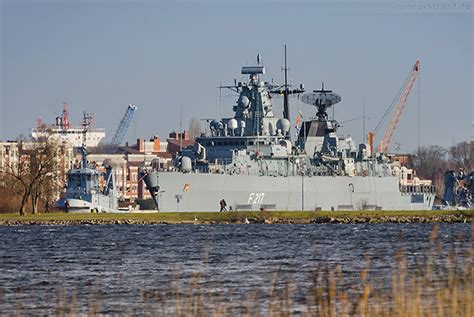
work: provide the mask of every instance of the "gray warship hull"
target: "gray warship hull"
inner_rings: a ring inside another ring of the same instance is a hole
[[[284,211],[307,210],[431,210],[434,200],[434,187],[423,184],[418,180],[408,182],[407,169],[396,162],[385,152],[375,152],[371,143],[356,144],[352,137],[341,137],[336,134],[340,124],[333,118],[329,118],[327,110],[342,100],[340,95],[323,88],[302,95],[301,100],[317,108],[315,116],[303,121],[300,114],[295,122],[296,141],[292,141],[287,99],[289,94],[300,94],[304,92],[304,86],[294,89],[287,84],[279,86],[261,79],[266,72],[258,54],[256,66],[243,66],[241,74],[250,76],[248,82],[235,82],[232,86],[220,86],[239,94],[235,104],[232,108],[233,116],[219,119],[209,119],[206,131],[196,138],[194,145],[181,150],[173,160],[173,166],[164,171],[157,164],[142,168],[141,174],[159,211],[219,211],[226,201],[227,210],[275,210]],[[284,95],[284,118],[280,118],[273,112],[272,97],[276,95]]]
[[[227,203],[227,209],[252,211],[267,210],[289,211],[300,210],[312,211],[317,210],[365,210],[372,209],[395,210],[428,210],[432,208],[435,196],[431,193],[425,193],[408,190],[401,190],[396,177],[368,177],[356,176],[352,177],[338,176],[294,176],[282,177],[247,175],[210,174],[198,173],[161,172],[158,177],[158,183],[160,187],[158,203],[160,211],[214,211],[219,210],[219,201],[224,198]]]

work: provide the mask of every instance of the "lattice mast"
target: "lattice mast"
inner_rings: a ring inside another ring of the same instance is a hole
[[[61,117],[61,124],[63,129],[66,130],[70,128],[71,128],[71,124],[69,120],[68,113],[68,106],[67,102],[63,102],[63,111]]]
[[[287,48],[285,43],[284,48],[284,68],[281,69],[284,71],[284,81],[285,79],[284,88],[284,93],[283,91],[284,99],[284,110],[283,115],[285,119],[290,120],[289,105],[289,87],[288,82],[287,73],[289,69],[287,65]]]

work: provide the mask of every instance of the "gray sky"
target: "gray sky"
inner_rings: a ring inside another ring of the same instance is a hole
[[[267,80],[283,81],[283,45],[287,43],[291,82],[295,84],[304,83],[307,90],[319,88],[322,83],[342,96],[342,102],[336,106],[335,115],[340,122],[362,116],[364,98],[367,112],[366,132],[376,126],[417,59],[421,61],[420,89],[415,85],[393,141],[401,144],[401,151],[412,151],[418,145],[418,97],[420,97],[421,145],[436,144],[448,146],[471,138],[473,117],[473,1],[339,1],[335,2],[269,1],[192,1],[174,3],[162,1],[2,1],[1,8],[1,77],[0,140],[15,139],[21,134],[27,135],[39,116],[50,123],[61,112],[63,100],[69,102],[72,122],[78,125],[82,111],[95,112],[95,126],[107,128],[108,140],[112,136],[128,104],[135,103],[139,109],[125,139],[132,141],[138,137],[148,138],[158,134],[163,140],[170,131],[180,127],[180,108],[183,107],[183,127],[188,128],[190,117],[209,118],[232,115],[231,108],[236,98],[227,91],[218,92],[218,84],[232,84],[234,79],[247,80],[240,73],[241,66],[253,64],[258,52],[267,68]],[[345,123],[340,132],[362,142],[363,119]],[[315,114],[315,109],[294,99],[291,103],[292,120],[299,109],[308,117]],[[282,99],[274,98],[276,113],[282,114]]]

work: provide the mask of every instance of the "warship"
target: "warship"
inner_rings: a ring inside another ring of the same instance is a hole
[[[435,198],[434,186],[404,186],[399,181],[400,168],[392,166],[389,155],[373,153],[369,143],[358,144],[350,137],[344,138],[337,135],[340,124],[333,118],[329,118],[327,111],[341,101],[341,95],[324,88],[305,93],[304,85],[294,89],[287,82],[285,55],[285,84],[280,86],[264,81],[265,68],[258,54],[256,65],[243,67],[241,73],[249,76],[248,82],[236,82],[231,86],[224,86],[239,95],[233,110],[233,117],[210,120],[207,132],[196,138],[194,146],[182,150],[175,159],[173,168],[160,170],[156,165],[141,168],[141,175],[155,202],[158,211],[218,211],[222,200],[229,210],[261,211],[266,210],[290,211],[297,210],[424,210],[431,209]],[[315,106],[315,116],[307,120],[300,120],[296,141],[292,142],[290,135],[288,96],[292,94],[299,94],[303,102]],[[276,95],[284,95],[284,118],[279,118],[273,110],[272,98]]]
[[[464,171],[456,172],[452,170],[446,170],[444,178],[444,188],[443,200],[444,206],[437,206],[438,209],[474,209],[474,170],[469,173],[464,173]]]
[[[119,212],[118,207],[118,198],[115,186],[115,182],[113,170],[111,165],[105,165],[105,173],[101,175],[97,167],[94,163],[89,163],[88,158],[88,153],[86,145],[87,135],[91,120],[91,114],[84,114],[82,129],[82,145],[79,149],[81,154],[81,161],[68,171],[67,176],[67,187],[63,198],[58,201],[57,206],[62,208],[67,212]],[[101,177],[104,181],[104,186],[101,186]]]

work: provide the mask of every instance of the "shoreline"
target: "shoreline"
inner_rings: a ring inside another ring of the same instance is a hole
[[[47,225],[63,226],[90,225],[178,225],[251,224],[350,224],[373,223],[472,223],[474,219],[474,211],[470,210],[462,211],[383,211],[317,212],[228,212],[222,213],[218,212],[168,213],[143,213],[91,214],[87,213],[78,214],[55,213],[20,216],[16,214],[0,214],[0,226]]]

